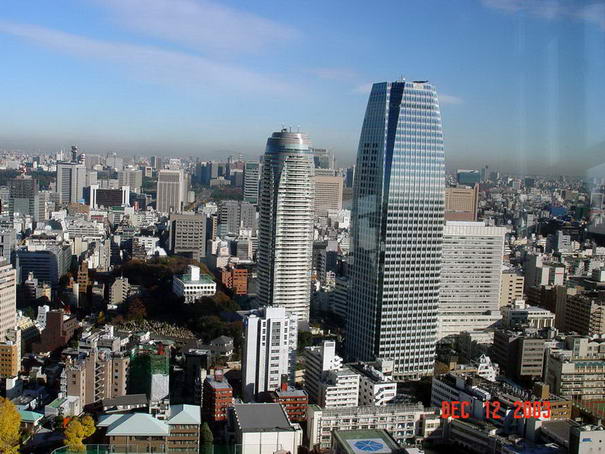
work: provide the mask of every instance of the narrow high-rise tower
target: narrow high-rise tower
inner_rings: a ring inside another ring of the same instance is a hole
[[[298,132],[291,132],[284,130],[275,133],[268,139],[262,167],[259,202],[258,244],[258,297],[260,305],[271,305],[282,306],[300,320],[308,320],[309,316],[313,234],[314,204],[313,162],[308,136]]]
[[[353,194],[352,231],[352,260],[346,338],[346,352],[349,360],[394,359],[394,377],[399,380],[415,379],[433,372],[438,310],[444,211],[444,149],[440,111],[435,87],[426,82],[409,82],[377,83],[373,85],[365,115],[358,149]]]

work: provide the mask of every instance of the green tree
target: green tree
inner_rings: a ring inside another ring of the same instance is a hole
[[[202,454],[213,454],[213,443],[214,439],[213,434],[207,422],[204,422],[200,431],[201,451]]]
[[[0,453],[7,454],[19,454],[20,430],[21,417],[15,405],[9,400],[0,397]]]

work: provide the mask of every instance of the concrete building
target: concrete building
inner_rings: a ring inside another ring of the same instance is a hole
[[[227,409],[234,404],[233,389],[221,371],[216,371],[214,375],[206,377],[203,386],[202,411],[204,419],[210,422],[226,421],[227,417]]]
[[[500,367],[506,376],[518,380],[522,380],[530,378],[538,379],[543,376],[544,368],[544,360],[546,344],[547,339],[545,335],[535,330],[515,331],[499,329],[494,332],[494,360]]]
[[[0,342],[4,341],[10,330],[14,329],[16,325],[16,316],[17,312],[16,305],[16,289],[17,283],[16,276],[16,272],[12,265],[5,258],[0,258]]]
[[[272,402],[281,404],[288,416],[288,419],[292,422],[302,422],[306,420],[306,416],[308,404],[308,395],[304,390],[298,389],[288,385],[287,381],[283,381],[280,386],[280,388],[270,393],[270,398]]]
[[[157,192],[156,210],[161,213],[179,213],[183,211],[183,206],[186,201],[187,187],[187,181],[185,173],[182,169],[175,170],[171,169],[162,169],[158,171]]]
[[[477,222],[477,213],[479,194],[479,186],[477,183],[473,188],[465,187],[447,187],[445,191],[445,217],[446,221],[460,221]]]
[[[581,336],[568,336],[565,340],[565,349],[555,350],[549,353],[546,360],[546,366],[544,376],[544,380],[554,393],[569,399],[580,400],[588,400],[605,399],[605,388],[602,384],[605,380],[605,341],[601,339],[591,339]]]
[[[64,204],[81,202],[83,198],[83,191],[86,186],[86,179],[87,171],[84,164],[74,160],[75,161],[60,163],[57,166],[57,191],[59,195],[59,203]]]
[[[41,330],[39,342],[33,344],[32,349],[34,353],[39,353],[52,352],[59,348],[64,347],[73,336],[75,331],[79,325],[77,317],[66,314],[62,309],[57,310],[51,310],[46,313],[46,321],[44,329]]]
[[[393,381],[391,376],[392,370],[392,361],[385,360],[376,365],[360,363],[347,365],[360,376],[359,393],[359,405],[382,406],[387,405],[393,402],[397,395],[397,383]]]
[[[101,188],[97,185],[93,185],[84,188],[83,195],[84,200],[92,209],[118,207],[129,205],[130,195],[130,190],[128,186],[122,186],[116,189]]]
[[[216,283],[207,274],[201,274],[199,266],[189,265],[187,273],[182,275],[173,277],[173,291],[177,297],[184,297],[187,304],[195,303],[200,298],[206,296],[212,296],[216,294]]]
[[[315,448],[322,449],[328,449],[331,444],[333,430],[385,429],[399,444],[405,444],[414,440],[421,440],[427,438],[440,426],[441,422],[435,408],[425,409],[420,402],[417,404],[377,406],[361,406],[357,407],[324,409],[316,405],[310,405],[307,414],[307,447],[310,451]]]
[[[605,334],[605,294],[599,293],[591,293],[589,294],[581,294],[568,296],[564,311],[564,331],[569,331],[588,336]]]
[[[40,217],[39,207],[40,208],[38,193],[38,182],[30,176],[22,174],[13,179],[9,180],[9,191],[10,195],[9,204],[9,211],[13,216],[17,213],[26,216],[31,216],[34,221],[38,221],[46,219]]]
[[[500,227],[491,227],[479,222],[458,222],[448,221],[443,232],[441,284],[439,298],[439,312],[438,339],[441,340],[457,336],[463,331],[479,331],[494,325],[500,318],[499,310],[501,275],[504,250],[504,237],[507,229]]]
[[[282,382],[282,377],[286,376],[293,384],[296,360],[297,338],[297,317],[282,307],[267,307],[251,313],[244,318],[244,333],[242,363],[242,377],[243,397],[246,402],[253,401],[259,393],[279,389]]]
[[[74,396],[79,397],[81,404],[85,406],[102,400],[126,395],[129,363],[130,361],[128,356],[103,351],[93,350],[85,356],[67,362],[61,376],[61,391],[64,396]]]
[[[169,221],[170,228],[169,235],[169,247],[171,252],[176,255],[183,255],[199,261],[203,259],[206,255],[206,216],[202,214],[192,214],[171,214]]]
[[[314,175],[315,192],[314,211],[316,217],[326,216],[329,209],[340,211],[342,208],[342,204],[344,180],[342,176],[320,175]]]
[[[515,329],[526,327],[539,329],[555,327],[555,314],[541,307],[530,306],[523,300],[518,300],[509,305],[502,307],[501,311],[502,315],[502,325],[504,328]]]
[[[310,140],[306,134],[289,132],[285,129],[275,133],[268,139],[263,161],[259,201],[259,226],[257,259],[258,263],[258,292],[257,297],[261,306],[274,305],[284,307],[301,321],[309,319],[314,218],[313,214],[314,206],[313,164],[310,149]]]
[[[524,281],[524,276],[518,271],[509,269],[502,272],[500,288],[500,307],[512,304],[514,301],[523,299]]]
[[[336,429],[332,434],[332,441],[330,453],[335,454],[359,454],[367,451],[378,452],[385,454],[408,454],[408,451],[401,448],[397,442],[383,429],[340,430]]]
[[[232,266],[228,266],[227,268],[222,268],[218,270],[220,274],[221,281],[225,287],[232,290],[235,295],[246,295],[248,292],[248,281],[249,273],[247,268],[240,268]]]
[[[304,386],[309,396],[310,402],[318,404],[321,402],[321,382],[324,374],[330,371],[336,371],[341,369],[343,365],[343,361],[341,357],[336,354],[336,341],[324,341],[321,346],[307,347],[305,350],[305,365]]]
[[[289,421],[286,412],[280,404],[272,403],[250,403],[246,404],[235,404],[229,411],[229,418],[227,430],[230,435],[231,444],[241,445],[241,454],[273,454],[277,452],[283,452],[296,453],[302,444],[302,430],[299,425]]]
[[[29,247],[17,250],[15,253],[16,258],[15,263],[18,282],[23,282],[28,279],[29,274],[32,273],[39,282],[47,283],[54,287],[58,284],[60,277],[67,273],[71,265],[72,253],[71,246],[66,244],[45,244],[38,247]]]

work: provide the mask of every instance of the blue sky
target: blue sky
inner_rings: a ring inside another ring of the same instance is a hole
[[[0,15],[0,100],[0,148],[52,150],[75,143],[88,152],[157,153],[217,158],[227,153],[262,154],[267,135],[285,125],[307,131],[315,145],[333,149],[341,165],[353,163],[370,82],[404,78],[431,80],[440,92],[449,167],[484,165],[514,171],[580,173],[605,161],[605,0],[520,0],[292,1],[120,0],[3,0]]]

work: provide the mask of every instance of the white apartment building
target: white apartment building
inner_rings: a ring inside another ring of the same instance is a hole
[[[359,392],[359,405],[383,406],[394,400],[397,395],[397,384],[388,373],[392,373],[392,361],[383,360],[381,363],[382,370],[369,364],[362,363],[348,365],[352,369],[360,375]]]
[[[16,271],[10,263],[4,258],[0,258],[0,342],[4,341],[6,336],[10,330],[14,329],[16,325],[16,275]]]
[[[282,307],[266,307],[250,313],[244,320],[244,333],[242,363],[242,377],[243,397],[246,402],[253,401],[258,393],[278,389],[284,375],[290,381],[294,381],[294,376],[296,361],[297,335],[297,317]]]
[[[325,372],[340,370],[343,364],[342,358],[336,354],[336,341],[324,341],[321,346],[307,347],[305,350],[305,360],[304,385],[311,402],[321,403],[321,390],[320,386],[322,378]]]

